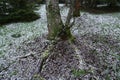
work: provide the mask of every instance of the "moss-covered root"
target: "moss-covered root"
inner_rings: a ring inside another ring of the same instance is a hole
[[[46,80],[38,74],[34,74],[31,79],[32,80]]]
[[[47,51],[43,52],[42,58],[39,68],[38,72],[41,73],[41,72],[46,61],[50,55],[49,50],[45,50]]]

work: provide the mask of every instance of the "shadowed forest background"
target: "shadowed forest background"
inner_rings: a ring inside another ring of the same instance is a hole
[[[120,80],[120,0],[0,0],[0,80]]]

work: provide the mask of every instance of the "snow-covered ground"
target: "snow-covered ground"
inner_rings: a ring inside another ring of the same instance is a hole
[[[37,20],[32,22],[20,23],[14,23],[6,25],[4,25],[1,27],[0,28],[0,78],[1,80],[3,66],[7,67],[8,65],[6,64],[10,62],[7,60],[13,60],[10,58],[20,56],[22,55],[26,55],[28,53],[23,53],[18,51],[18,53],[15,52],[18,47],[24,45],[22,44],[25,40],[28,43],[33,41],[34,44],[34,38],[41,36],[44,36],[44,34],[47,34],[47,23],[45,5],[41,5],[40,9],[37,11],[35,12],[38,12],[40,14],[41,18]],[[85,12],[81,12],[81,17],[76,19],[76,22],[72,30],[73,34],[76,35],[80,35],[80,36],[88,34],[99,34],[103,36],[110,36],[114,39],[120,41],[120,17],[120,13],[101,14],[98,15],[92,14]],[[67,8],[61,8],[61,10],[62,20],[65,21],[68,10]],[[21,35],[17,38],[13,37],[13,35]],[[120,42],[118,43],[120,46]],[[15,74],[14,72],[13,74]]]
[[[98,15],[86,13],[82,13],[82,16],[81,17],[77,19],[75,26],[78,26],[77,31],[78,29],[79,34],[83,34],[90,33],[96,34],[97,33],[103,35],[110,35],[115,38],[118,39],[120,39],[120,21],[119,16],[120,18],[120,13],[105,14],[101,15],[102,14]],[[81,18],[82,21],[80,21]]]
[[[4,25],[1,27],[0,28],[0,53],[4,55],[5,54],[10,51],[8,49],[9,45],[13,45],[17,48],[20,44],[21,43],[25,41],[26,40],[30,39],[34,39],[36,37],[41,36],[45,33],[47,33],[47,26],[46,21],[47,23],[46,18],[45,14],[46,16],[45,6],[40,6],[42,7],[38,7],[40,8],[37,12],[40,14],[41,18],[37,20],[32,22],[20,23],[14,23],[6,25]],[[14,35],[21,35],[17,38],[15,38],[11,36]]]
[[[21,43],[25,41],[25,40],[32,39],[45,33],[47,33],[47,23],[46,25],[47,20],[46,19],[46,15],[45,6],[41,6],[39,10],[35,12],[38,12],[40,14],[41,18],[37,20],[32,22],[20,23],[14,23],[2,26],[1,28],[0,26],[0,53],[6,53],[6,50],[9,45],[14,44],[14,45],[19,46],[20,44]],[[115,13],[99,15],[96,15],[82,12],[81,15],[84,19],[86,17],[85,21],[79,22],[78,23],[79,19],[77,19],[76,24],[78,24],[77,26],[80,28],[78,32],[81,34],[86,33],[92,32],[93,33],[100,33],[102,35],[113,35],[115,37],[119,38],[120,32],[120,13]],[[68,9],[66,8],[65,7],[62,11],[61,9],[62,18],[65,22],[65,18],[68,12]],[[15,34],[18,35],[20,34],[20,37],[19,38],[15,38],[11,36]],[[90,26],[79,25],[79,23],[82,23],[85,22],[85,24],[90,24]]]

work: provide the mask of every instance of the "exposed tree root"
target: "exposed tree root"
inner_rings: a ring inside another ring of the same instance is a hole
[[[38,71],[38,73],[41,73],[42,70],[44,65],[45,65],[46,61],[50,59],[55,53],[52,53],[53,49],[54,51],[55,46],[57,43],[56,41],[55,43],[51,43],[51,45],[49,45],[47,50],[43,52],[42,59],[42,61],[41,59],[39,66],[40,64]]]
[[[41,73],[43,68],[43,67],[50,58],[52,58],[52,56],[53,56],[57,53],[53,53],[54,48],[55,49],[57,42],[55,44],[51,44],[48,50],[44,51],[43,55],[42,60],[41,59],[39,66],[40,64],[38,71],[38,73]],[[77,52],[78,53],[75,45],[74,44],[74,43],[68,42],[71,44],[73,44],[71,45],[75,48],[76,54]],[[77,54],[77,55],[78,55],[79,54]]]
[[[25,55],[19,56],[12,58],[12,60],[18,60],[26,58],[31,56],[34,57],[35,57],[35,53],[30,53]]]

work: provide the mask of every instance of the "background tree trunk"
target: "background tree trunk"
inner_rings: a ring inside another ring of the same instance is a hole
[[[69,2],[71,2],[69,0],[65,0],[65,6],[69,6]]]
[[[75,0],[74,9],[73,16],[76,17],[80,16],[80,0]]]

